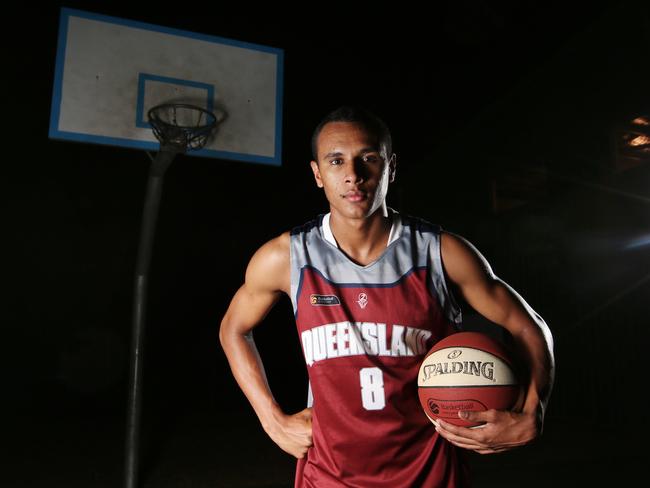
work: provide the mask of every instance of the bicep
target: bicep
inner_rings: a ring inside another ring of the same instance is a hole
[[[222,332],[229,333],[246,334],[262,321],[281,296],[286,286],[285,282],[289,271],[288,260],[281,243],[277,239],[268,242],[255,253],[247,266],[244,283],[234,295],[222,322]]]
[[[229,331],[241,334],[246,334],[262,321],[267,314],[280,297],[280,293],[266,290],[257,289],[249,284],[244,283],[235,294],[230,304],[222,323],[222,327]]]
[[[531,371],[531,381],[524,410],[531,411],[538,408],[538,399],[542,399],[542,406],[546,403],[553,383],[554,371],[553,338],[550,330],[544,321],[524,300],[514,289],[495,276],[485,258],[469,243],[458,236],[448,235],[443,238],[442,245],[443,261],[450,279],[458,286],[467,302],[479,313],[491,321],[504,327],[510,332],[522,352]]]
[[[443,263],[447,274],[453,283],[457,286],[467,303],[479,313],[491,321],[507,328],[514,332],[517,324],[529,314],[528,306],[523,300],[513,289],[494,274],[488,262],[473,245],[461,237],[445,232],[442,237],[442,247]]]

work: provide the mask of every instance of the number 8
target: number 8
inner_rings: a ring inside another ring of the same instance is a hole
[[[380,368],[373,367],[371,368],[362,368],[359,373],[360,379],[362,403],[363,407],[367,410],[382,410],[385,406],[385,397],[383,377],[383,373]]]

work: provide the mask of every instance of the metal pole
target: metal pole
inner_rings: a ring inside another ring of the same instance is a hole
[[[124,484],[125,488],[138,488],[138,471],[140,420],[142,404],[142,384],[147,286],[148,274],[151,258],[153,243],[165,172],[179,151],[172,148],[161,147],[150,168],[142,217],[141,230],[134,285],[134,298],[132,320],[132,336],[130,356],[130,370],[127,412],[125,473]]]

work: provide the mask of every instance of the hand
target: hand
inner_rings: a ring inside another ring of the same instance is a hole
[[[273,425],[265,428],[268,435],[281,449],[299,459],[303,458],[306,454],[309,447],[313,446],[312,437],[312,408],[307,408],[293,415],[278,414]]]
[[[436,430],[443,437],[453,444],[459,447],[472,450],[480,454],[494,454],[531,443],[538,435],[536,415],[531,413],[520,413],[508,411],[487,410],[482,412],[463,411],[459,412],[459,417],[472,422],[486,422],[479,428],[470,428],[457,426],[441,420],[436,421]]]

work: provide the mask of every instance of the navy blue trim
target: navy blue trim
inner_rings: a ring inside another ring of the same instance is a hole
[[[383,288],[393,287],[396,286],[408,276],[415,271],[428,268],[426,266],[412,267],[397,280],[391,283],[370,283],[366,282],[354,283],[341,283],[335,282],[327,278],[322,272],[312,265],[307,264],[301,268],[301,279],[305,269],[310,268],[317,272],[323,279],[331,285],[344,288],[351,287]]]
[[[296,235],[302,232],[308,233],[312,228],[321,226],[325,214],[324,213],[316,215],[317,216],[303,224],[293,227],[290,231],[290,235]]]
[[[407,225],[422,233],[432,233],[436,234],[440,233],[441,229],[440,225],[432,223],[422,218],[406,214],[401,213],[402,221],[402,226]]]
[[[303,284],[303,275],[302,268],[300,274],[299,282],[295,296],[296,310],[294,314],[294,319],[296,322],[296,326],[297,324],[297,320],[299,308],[299,299],[301,292]]]

